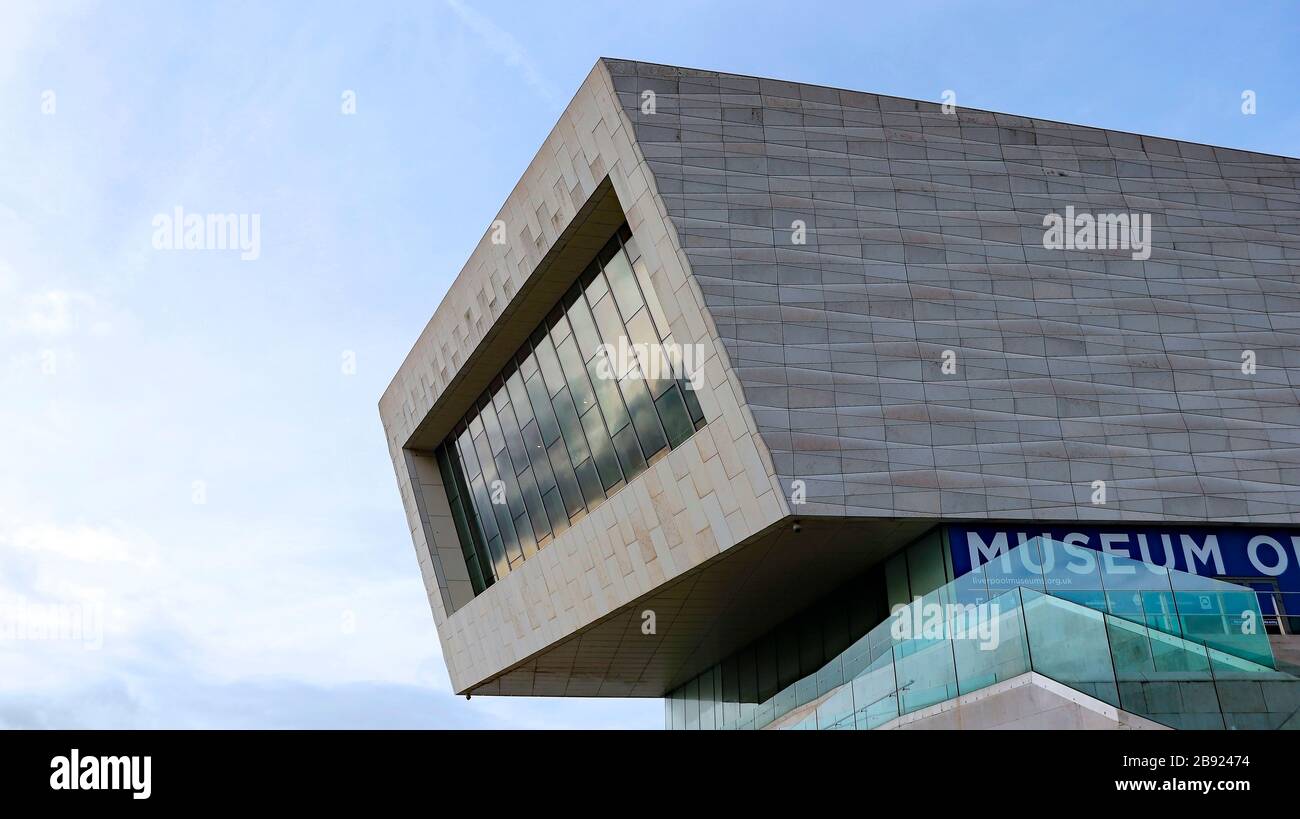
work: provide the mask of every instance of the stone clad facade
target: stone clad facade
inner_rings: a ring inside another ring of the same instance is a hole
[[[826,571],[807,575],[809,587],[874,556],[833,534],[787,546],[791,521],[850,520],[879,548],[926,525],[948,519],[1258,522],[1300,524],[1300,160],[1143,136],[823,87],[635,62],[602,59],[594,67],[442,301],[379,404],[390,452],[454,688],[475,693],[658,696],[744,639],[743,620],[761,628],[764,579],[811,561]],[[623,220],[636,238],[676,339],[707,350],[701,402],[708,424],[486,592],[473,596],[432,450]],[[1149,258],[1123,248],[1045,249],[1044,216],[1065,211],[1150,218]],[[641,612],[658,613],[657,634],[643,634]],[[1097,481],[1105,481],[1106,503],[1092,503]]]

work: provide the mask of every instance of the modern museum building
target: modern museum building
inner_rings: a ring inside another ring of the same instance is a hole
[[[599,59],[497,214],[483,213],[484,233],[379,402],[390,453],[453,688],[466,696],[662,697],[669,729],[1130,728],[1300,728],[1300,160],[962,107],[789,82],[638,62]]]

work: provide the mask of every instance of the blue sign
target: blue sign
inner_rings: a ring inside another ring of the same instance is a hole
[[[1300,592],[1300,529],[1278,529],[1192,526],[1078,525],[1043,525],[1022,523],[1010,524],[949,525],[947,533],[955,576],[960,576],[995,557],[1035,537],[1042,537],[1099,551],[1107,552],[1176,570],[1210,577],[1267,581],[1282,592]]]

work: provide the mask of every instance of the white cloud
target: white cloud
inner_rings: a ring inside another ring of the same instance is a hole
[[[410,130],[393,110],[344,119],[332,113],[339,89],[384,69],[354,60],[358,44],[381,42],[379,22],[321,50],[291,49],[262,62],[241,62],[203,46],[224,36],[180,34],[169,50],[130,47],[153,39],[160,22],[113,15],[52,23],[34,14],[8,30],[0,8],[0,97],[31,100],[0,159],[0,434],[0,606],[18,606],[29,621],[80,606],[101,612],[101,641],[0,639],[0,725],[19,727],[420,727],[609,725],[654,711],[657,703],[587,707],[554,701],[464,699],[452,695],[373,406],[392,370],[367,364],[354,378],[339,376],[339,349],[399,358],[402,330],[392,313],[428,283],[413,271],[429,269],[411,244],[390,239],[424,230],[427,213],[381,210],[385,230],[367,230],[370,205],[429,191],[423,182],[404,189],[406,153],[386,149]],[[276,242],[256,265],[228,266],[218,254],[159,254],[148,249],[150,215],[179,201],[212,210],[248,209],[275,218]],[[480,14],[456,3],[470,43],[522,72],[533,89],[549,94],[541,74],[515,39]],[[297,14],[267,10],[273,29],[251,31],[272,44],[319,34]],[[59,91],[58,115],[43,117],[35,107],[43,87]],[[246,24],[211,11],[199,31]],[[386,252],[404,277],[368,270]],[[207,503],[192,503],[192,482],[207,482]],[[93,36],[110,21],[115,37]],[[384,295],[399,280],[403,297]],[[174,14],[192,24],[192,9]]]
[[[104,335],[111,331],[112,324],[106,317],[104,308],[92,294],[82,290],[54,289],[27,294],[16,302],[16,308],[4,319],[6,328],[10,334],[31,336],[43,340],[62,338],[79,331],[98,336]]]
[[[87,562],[112,562],[143,561],[138,548],[134,550],[123,537],[109,530],[81,524],[63,527],[46,523],[19,527],[9,532],[0,529],[0,550],[8,545],[27,552],[42,552]]]
[[[548,102],[555,101],[556,94],[545,79],[524,47],[513,35],[476,10],[466,5],[460,0],[447,0],[447,4],[466,27],[478,37],[486,49],[503,60],[509,66],[518,70],[525,82]]]

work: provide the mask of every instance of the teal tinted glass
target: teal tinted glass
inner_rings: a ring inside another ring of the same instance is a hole
[[[1243,641],[1227,652],[1200,641],[1238,635],[1252,614],[1231,611],[1256,599],[1249,588],[1157,568],[1138,573],[1119,556],[1077,563],[1078,578],[1062,575],[1064,563],[1051,564],[1048,542],[1025,544],[1007,555],[1020,570],[1001,570],[997,579],[1024,577],[1026,583],[992,596],[982,570],[958,578],[891,616],[814,667],[800,663],[805,676],[773,686],[769,666],[806,651],[806,638],[845,645],[835,637],[838,608],[819,603],[820,628],[781,626],[721,665],[724,678],[731,662],[739,669],[740,705],[729,711],[724,703],[722,728],[877,728],[899,716],[1032,672],[1130,712],[1174,728],[1300,728],[1300,679],[1274,669],[1271,654],[1258,663],[1248,656],[1253,646]],[[1182,636],[1149,624],[1171,622],[1178,595],[1209,595],[1194,604],[1204,612],[1178,616],[1207,618],[1195,635]],[[1125,599],[1122,614],[1105,611],[1105,598]],[[884,565],[876,572],[877,594],[885,595]],[[1178,593],[1160,590],[1164,577]],[[1135,593],[1140,605],[1129,605]],[[1092,607],[1074,601],[1090,599]]]

